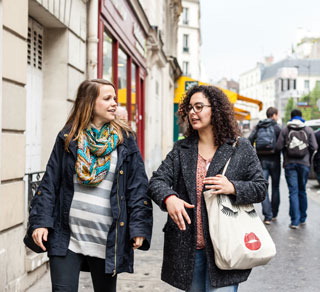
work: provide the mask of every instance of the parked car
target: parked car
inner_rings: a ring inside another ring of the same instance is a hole
[[[311,127],[314,131],[316,131],[320,129],[320,119],[312,119],[314,120],[309,120],[305,122],[306,126],[307,126]],[[314,152],[311,159],[311,167],[309,175],[310,180],[311,179],[316,179],[316,174],[314,170],[314,159],[316,152]],[[320,151],[319,149],[318,151]]]
[[[319,129],[320,127],[320,119],[312,119],[314,120],[309,120],[305,122],[305,125],[310,127],[315,131]]]

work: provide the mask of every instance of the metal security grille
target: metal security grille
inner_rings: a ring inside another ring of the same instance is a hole
[[[27,40],[28,46],[28,54],[27,59],[28,65],[30,65],[40,70],[42,70],[42,65],[43,45],[43,41],[42,30],[37,27],[33,25],[32,26],[33,22],[29,22],[28,31],[28,42]]]

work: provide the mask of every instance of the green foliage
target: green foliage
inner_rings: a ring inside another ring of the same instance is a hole
[[[290,120],[291,116],[291,112],[295,107],[296,109],[296,105],[293,98],[290,98],[288,101],[288,102],[285,109],[285,114],[283,120],[284,123],[286,123]]]
[[[304,119],[307,120],[316,119],[320,119],[320,113],[319,109],[317,105],[317,102],[320,98],[320,84],[318,81],[314,89],[307,95],[303,96],[300,100],[301,101],[306,102],[311,106],[307,107],[303,108],[303,107],[300,108],[302,112],[303,116]]]

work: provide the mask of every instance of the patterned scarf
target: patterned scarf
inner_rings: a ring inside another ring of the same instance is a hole
[[[82,131],[78,140],[77,160],[75,165],[78,181],[82,184],[92,186],[97,186],[106,176],[110,168],[111,152],[116,148],[119,141],[119,137],[113,129],[111,129],[110,124],[105,124],[100,130],[90,127]]]

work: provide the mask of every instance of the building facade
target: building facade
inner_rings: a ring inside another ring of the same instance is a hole
[[[200,54],[201,40],[200,17],[200,0],[182,0],[183,11],[179,22],[178,37],[178,60],[184,75],[200,81],[201,76],[201,63]]]
[[[148,175],[156,168],[172,146],[173,137],[172,120],[167,113],[173,113],[172,99],[174,94],[175,81],[181,74],[181,70],[177,62],[177,33],[179,17],[182,11],[181,1],[173,0],[151,1],[124,1],[106,0],[101,2],[100,11],[98,67],[98,76],[111,80],[116,84],[119,104],[127,110],[130,124],[137,133],[137,141],[145,161],[146,168]]]
[[[1,118],[2,122],[1,149],[0,237],[0,256],[1,268],[6,270],[0,273],[0,291],[23,291],[46,271],[46,255],[37,255],[26,249],[22,242],[26,227],[26,222],[29,199],[28,193],[30,189],[32,177],[31,173],[43,171],[57,133],[62,128],[72,104],[75,88],[85,77],[86,68],[87,10],[85,1],[80,0],[68,1],[55,0],[51,1],[29,0],[20,0],[18,6],[16,1],[4,0],[2,8],[3,21],[2,32],[3,37],[2,82],[2,99]]]
[[[289,99],[292,98],[296,101],[303,96],[307,94],[316,86],[317,82],[320,82],[320,59],[293,59],[289,58],[267,66],[258,62],[256,67],[242,74],[239,81],[240,85],[240,94],[253,98],[261,100],[264,105],[263,111],[259,113],[257,112],[252,116],[255,121],[265,118],[265,112],[268,107],[273,106],[278,108],[281,118],[285,117],[284,116],[286,105]]]
[[[182,73],[177,61],[177,36],[178,22],[182,9],[181,0],[146,1],[130,0],[54,0],[50,1],[36,0],[19,0],[19,5],[13,0],[0,0],[0,20],[2,27],[0,34],[2,57],[0,67],[0,94],[1,126],[0,149],[1,153],[0,216],[0,291],[23,291],[39,278],[47,269],[47,258],[45,254],[36,254],[27,249],[22,241],[26,228],[29,202],[36,183],[40,180],[57,134],[64,125],[74,101],[77,87],[86,78],[105,78],[113,81],[116,85],[119,103],[128,113],[128,121],[137,134],[137,140],[144,158],[148,174],[157,167],[172,145],[173,102],[175,81]]]

